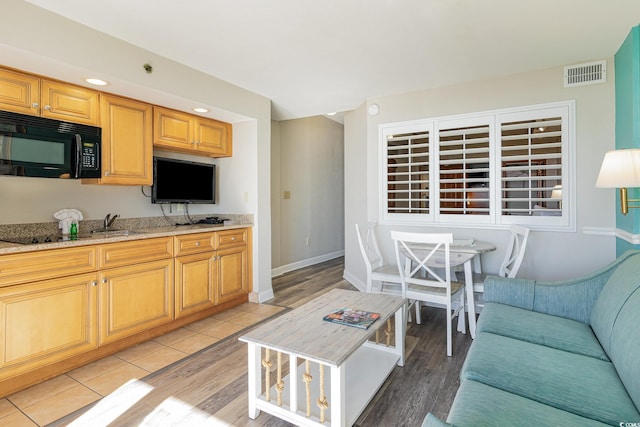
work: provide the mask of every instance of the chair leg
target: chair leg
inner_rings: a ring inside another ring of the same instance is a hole
[[[416,322],[417,324],[421,324],[421,302],[418,300],[417,299],[415,303],[416,317]]]
[[[458,318],[457,329],[460,333],[466,334],[466,328],[465,305],[465,299],[464,292],[461,292],[460,299],[460,308],[457,314]]]
[[[452,309],[451,304],[449,301],[447,304],[447,356],[452,356]]]

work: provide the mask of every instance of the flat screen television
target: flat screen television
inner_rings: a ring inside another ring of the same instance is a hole
[[[216,165],[175,159],[154,157],[153,170],[152,203],[157,204],[161,203],[204,204],[214,204],[216,188]]]

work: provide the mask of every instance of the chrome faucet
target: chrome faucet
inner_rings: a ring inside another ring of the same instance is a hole
[[[119,215],[117,214],[112,217],[111,218],[111,214],[109,212],[104,219],[104,231],[107,231],[108,229]]]

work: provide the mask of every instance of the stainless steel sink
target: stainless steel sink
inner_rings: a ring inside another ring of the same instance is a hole
[[[94,231],[88,236],[93,237],[112,237],[125,236],[139,234],[144,234],[144,232],[132,230],[112,229],[104,231],[100,230]],[[87,236],[86,234],[82,236]]]

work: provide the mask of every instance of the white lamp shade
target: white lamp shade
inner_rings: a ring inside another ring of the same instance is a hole
[[[617,188],[640,187],[640,149],[623,149],[621,150],[613,150],[606,153],[602,163],[599,175],[596,183],[596,187],[605,188]]]
[[[551,199],[562,199],[562,185],[555,185],[552,190],[551,195]]]

